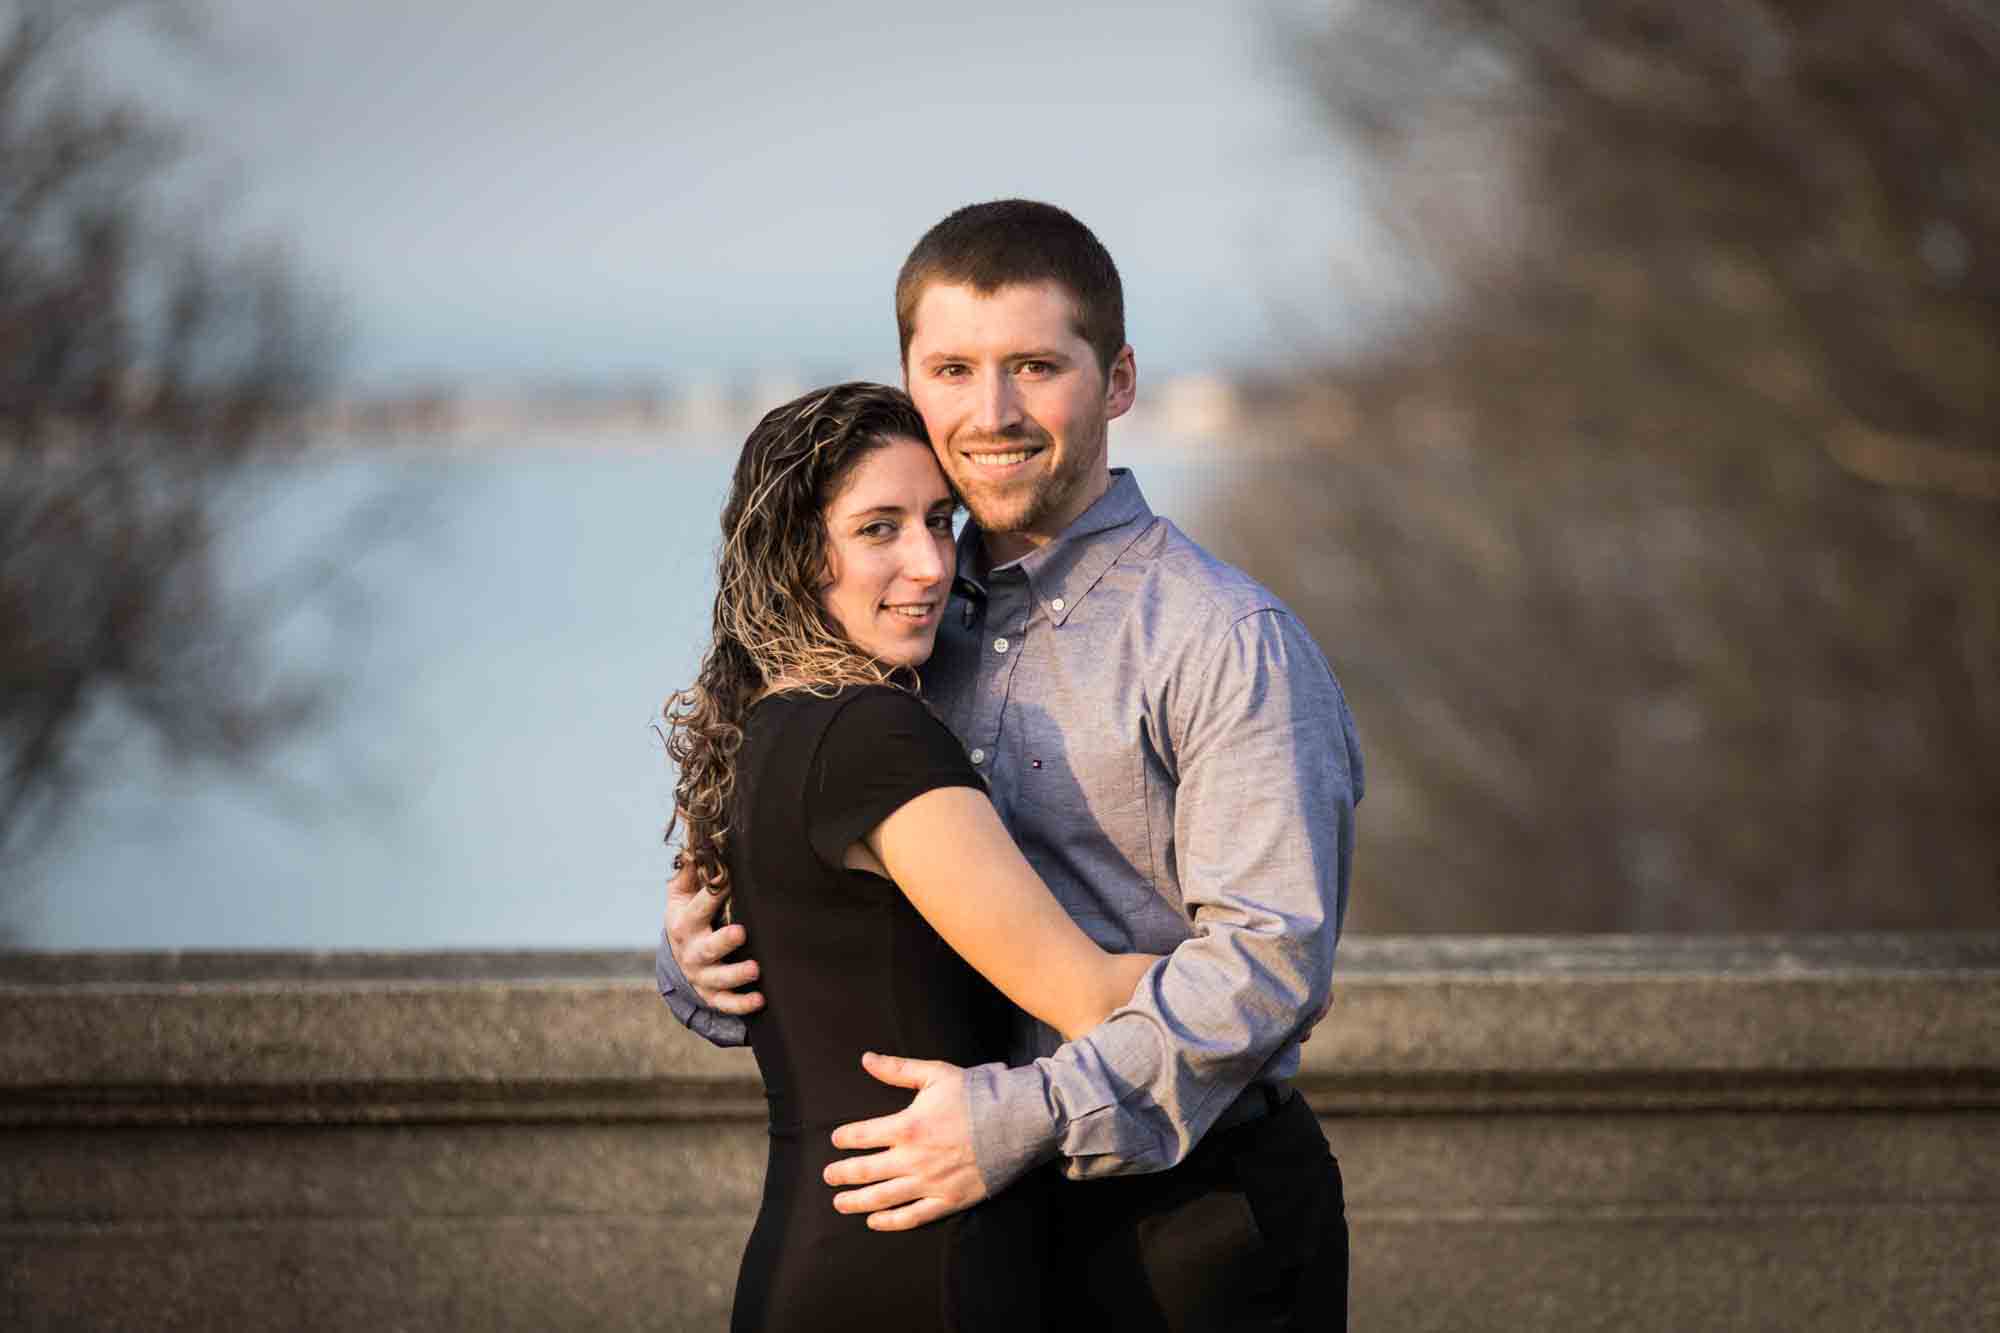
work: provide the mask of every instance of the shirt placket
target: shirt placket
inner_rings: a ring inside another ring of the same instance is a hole
[[[978,692],[973,730],[969,740],[969,757],[987,781],[994,801],[1003,818],[1011,818],[1019,777],[1006,757],[1001,741],[1003,722],[1023,642],[1030,603],[1028,580],[1020,570],[997,571],[991,580],[979,646]]]

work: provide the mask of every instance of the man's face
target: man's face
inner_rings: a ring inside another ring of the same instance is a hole
[[[938,459],[985,534],[993,557],[1010,561],[1059,534],[1108,488],[1107,423],[1131,407],[1137,375],[1130,347],[1122,348],[1107,374],[1101,371],[1094,351],[1074,328],[1072,299],[1059,284],[1047,282],[1005,286],[985,295],[966,285],[931,284],[918,301],[904,369],[907,389],[922,414]]]

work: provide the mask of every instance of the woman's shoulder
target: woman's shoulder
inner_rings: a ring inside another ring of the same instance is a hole
[[[914,709],[923,713],[929,712],[913,693],[895,685],[880,685],[871,682],[852,685],[821,685],[781,691],[758,701],[757,709],[768,709],[792,715],[833,715],[860,708],[865,713],[893,713],[902,709]]]
[[[765,696],[753,709],[750,721],[795,735],[808,735],[816,739],[830,732],[844,733],[921,730],[942,726],[922,701],[910,691],[888,684],[860,683],[835,687],[790,689]]]
[[[910,691],[892,685],[877,683],[851,683],[839,685],[806,686],[785,689],[763,696],[753,707],[753,713],[764,712],[790,717],[831,717],[857,706],[865,710],[894,710],[908,706],[923,707]]]

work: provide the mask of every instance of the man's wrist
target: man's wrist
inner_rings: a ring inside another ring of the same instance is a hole
[[[1050,1096],[1047,1076],[1037,1064],[1015,1067],[994,1063],[965,1069],[963,1083],[975,1161],[990,1197],[999,1193],[1021,1176],[1059,1155],[1063,1124],[1061,1114]]]
[[[670,938],[663,927],[655,955],[655,972],[656,986],[662,997],[672,1004],[672,995],[684,988],[685,980],[672,953]]]

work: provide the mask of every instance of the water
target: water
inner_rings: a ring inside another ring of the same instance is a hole
[[[66,835],[30,867],[25,889],[0,907],[21,943],[44,949],[203,949],[646,948],[658,937],[667,854],[659,842],[673,779],[650,723],[668,692],[691,678],[706,631],[717,520],[735,450],[716,440],[648,450],[538,445],[322,453],[270,476],[247,500],[229,577],[240,588],[277,589],[285,614],[269,637],[275,662],[333,678],[328,718],[246,777],[175,766],[115,729],[99,761],[112,778],[88,797]],[[1213,452],[1120,449],[1112,461],[1134,466],[1152,504],[1200,537],[1200,493],[1224,474]],[[304,560],[330,552],[336,579],[291,590]]]

